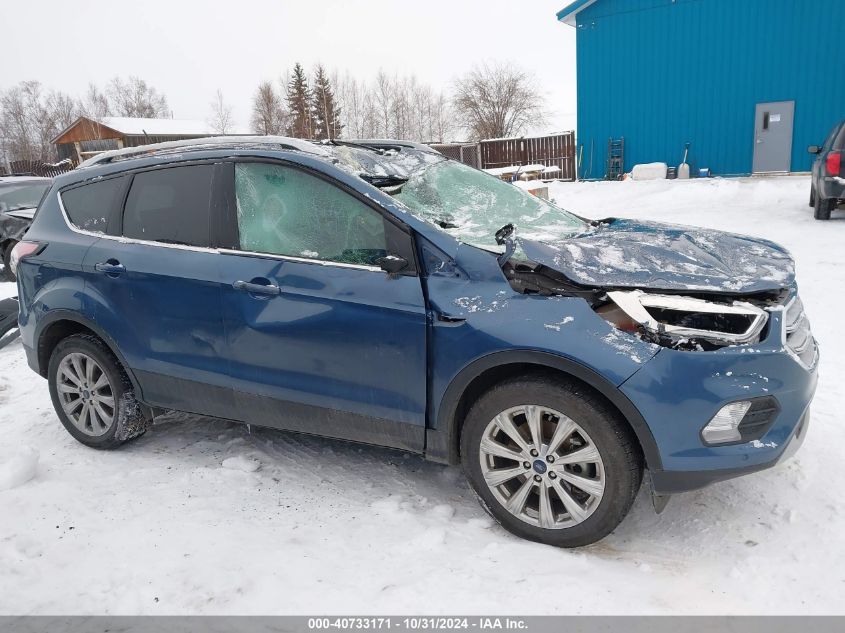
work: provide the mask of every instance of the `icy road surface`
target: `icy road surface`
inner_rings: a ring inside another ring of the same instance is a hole
[[[418,457],[392,451],[241,426],[199,418],[171,419],[120,451],[98,452],[76,443],[60,425],[52,409],[45,381],[28,370],[19,340],[0,352],[0,611],[4,613],[219,614],[278,613],[652,613],[845,613],[845,487],[843,406],[845,282],[845,212],[826,224],[812,220],[808,178],[559,184],[551,192],[563,206],[590,217],[621,216],[693,224],[763,236],[784,244],[794,253],[803,299],[822,349],[821,376],[808,438],[795,459],[785,466],[674,498],[662,516],[653,514],[648,496],[641,493],[629,518],[603,543],[573,552],[520,541],[495,525],[475,502],[458,469],[427,463]],[[0,284],[0,297],[15,294],[12,284]]]

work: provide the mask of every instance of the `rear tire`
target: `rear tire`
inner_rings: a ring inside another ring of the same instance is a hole
[[[815,191],[814,187],[811,186],[809,205],[811,208],[815,207]]]
[[[831,215],[832,210],[835,205],[835,200],[831,199],[826,199],[816,196],[814,210],[814,217],[818,220],[829,220]]]
[[[465,474],[484,507],[505,529],[522,538],[560,547],[578,547],[596,542],[614,530],[628,513],[642,482],[642,457],[636,440],[626,421],[600,397],[580,383],[539,375],[511,379],[495,386],[479,398],[467,415],[461,436],[461,458]]]
[[[57,345],[51,356],[48,368],[49,390],[57,415],[66,429],[75,439],[89,447],[100,449],[113,449],[126,441],[142,435],[151,425],[151,420],[147,418],[135,396],[132,384],[118,360],[99,338],[86,334],[76,334],[66,338]]]
[[[16,277],[11,269],[10,264],[11,253],[17,242],[13,240],[8,242],[3,250],[2,259],[4,267],[3,276],[7,281],[16,282]]]

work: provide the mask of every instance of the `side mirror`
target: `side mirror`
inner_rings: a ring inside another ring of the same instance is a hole
[[[400,273],[408,267],[408,261],[401,257],[394,255],[388,255],[377,260],[377,263],[382,270],[392,275]]]
[[[807,149],[808,153],[816,155],[820,153],[821,153],[821,149],[819,146],[815,145],[810,145]]]

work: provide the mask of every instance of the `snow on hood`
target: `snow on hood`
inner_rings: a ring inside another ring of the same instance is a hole
[[[528,259],[558,271],[574,282],[588,286],[649,288],[647,289],[722,292],[742,294],[780,289],[794,284],[794,263],[787,250],[769,241],[720,231],[633,220],[611,219],[602,222],[585,232],[554,241],[519,239],[519,243]]]

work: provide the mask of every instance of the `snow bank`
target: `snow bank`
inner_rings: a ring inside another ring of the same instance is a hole
[[[238,456],[227,458],[221,464],[224,469],[236,470],[244,472],[255,472],[260,468],[261,464],[258,460],[242,455],[238,455]]]
[[[18,448],[10,454],[0,456],[0,491],[10,490],[24,484],[33,478],[36,474],[39,457],[39,452],[33,446],[23,446]]]

